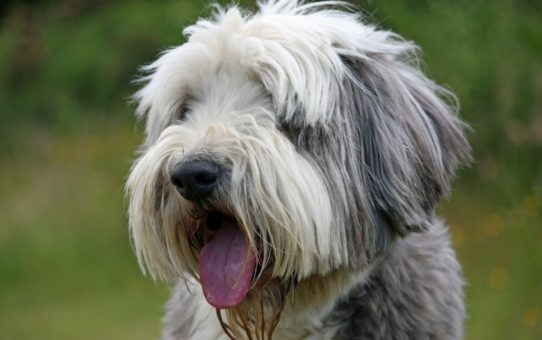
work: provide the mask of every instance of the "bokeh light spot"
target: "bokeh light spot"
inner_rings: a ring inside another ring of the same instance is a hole
[[[539,323],[541,315],[541,310],[539,306],[535,306],[530,308],[525,312],[524,317],[524,321],[527,327],[532,328],[533,328]]]
[[[489,283],[491,287],[492,288],[497,290],[505,288],[507,286],[509,278],[509,275],[508,271],[504,268],[497,268],[492,271],[489,277]]]

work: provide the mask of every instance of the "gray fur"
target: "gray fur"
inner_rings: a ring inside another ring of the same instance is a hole
[[[441,221],[436,220],[425,233],[414,233],[395,242],[367,282],[356,287],[346,298],[339,302],[329,318],[329,323],[337,323],[342,325],[336,339],[361,340],[381,339],[394,340],[406,340],[410,339],[423,340],[436,339],[443,340],[461,339],[463,335],[462,327],[465,316],[461,274],[461,268],[451,247],[446,228]]]
[[[327,181],[328,189],[340,195],[335,202],[336,223],[348,225],[346,239],[348,243],[349,265],[354,268],[363,268],[377,258],[395,236],[403,236],[412,231],[425,231],[432,222],[434,208],[441,198],[449,192],[450,182],[457,167],[470,161],[470,148],[463,134],[466,125],[458,119],[453,94],[426,78],[419,70],[416,62],[407,62],[409,55],[416,52],[412,48],[405,48],[404,54],[391,58],[387,55],[375,55],[369,60],[342,59],[349,69],[348,77],[342,82],[342,104],[337,117],[326,126],[305,126],[301,121],[288,121],[283,123],[281,128],[301,152],[317,162]]]

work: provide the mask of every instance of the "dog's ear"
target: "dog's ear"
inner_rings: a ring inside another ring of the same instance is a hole
[[[364,23],[362,18],[355,14],[326,8],[327,1],[290,10],[297,20],[279,20],[278,17],[261,23],[266,29],[261,32],[273,32],[270,39],[260,39],[252,51],[256,73],[264,86],[271,94],[280,123],[305,131],[323,125],[330,139],[315,137],[307,140],[325,140],[328,144],[341,143],[335,147],[322,146],[331,150],[328,159],[337,160],[350,176],[347,185],[365,221],[368,217],[374,225],[386,224],[386,230],[391,229],[402,235],[427,228],[431,222],[436,204],[447,192],[456,168],[470,160],[470,148],[464,136],[465,125],[457,116],[457,105],[454,95],[427,78],[420,69],[417,59],[417,47],[394,34]],[[352,151],[344,152],[346,143],[353,143]],[[326,164],[327,169],[335,164]]]
[[[357,138],[361,147],[360,169],[373,208],[374,221],[383,221],[397,233],[403,235],[411,231],[425,230],[431,222],[436,204],[449,190],[450,182],[457,167],[470,160],[470,147],[464,135],[465,124],[457,118],[457,107],[454,95],[427,78],[420,70],[417,61],[409,62],[405,57],[406,47],[401,55],[380,54],[370,55],[365,58],[343,57],[347,72],[343,85],[343,111],[352,116],[350,120],[358,122]]]

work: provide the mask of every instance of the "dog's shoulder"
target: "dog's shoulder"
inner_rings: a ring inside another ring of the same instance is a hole
[[[463,282],[461,278],[461,267],[451,246],[450,238],[446,227],[442,221],[436,220],[427,232],[412,234],[396,241],[393,248],[377,267],[367,282],[355,287],[346,298],[339,303],[329,317],[330,321],[337,320],[346,320],[338,332],[336,339],[461,339],[463,335],[461,325],[465,316],[463,301]]]

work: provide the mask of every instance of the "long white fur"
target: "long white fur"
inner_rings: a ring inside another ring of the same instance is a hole
[[[262,101],[261,91],[256,91],[258,84],[242,88],[243,96],[238,98],[232,95],[229,101],[224,101],[220,95],[227,97],[231,88],[240,89],[231,85],[233,74],[215,79],[208,89],[207,95],[211,100],[193,107],[193,113],[183,124],[170,126],[163,130],[156,142],[146,150],[133,169],[128,182],[131,191],[130,222],[134,243],[141,265],[149,270],[153,277],[174,280],[188,272],[197,276],[196,260],[190,252],[189,244],[176,244],[177,240],[187,240],[179,223],[188,219],[182,217],[183,204],[190,204],[178,195],[173,185],[167,183],[169,169],[187,154],[191,154],[195,150],[212,150],[213,154],[225,156],[223,162],[230,164],[232,169],[228,197],[229,204],[243,226],[258,226],[257,230],[250,230],[248,236],[253,237],[259,233],[260,238],[269,242],[263,245],[263,262],[267,261],[272,246],[276,265],[272,274],[283,277],[295,275],[303,277],[316,272],[323,273],[328,271],[333,262],[319,260],[339,258],[344,255],[339,247],[326,241],[335,237],[331,223],[330,199],[317,170],[310,161],[299,155],[287,138],[276,130],[274,117],[269,103]],[[171,200],[163,200],[158,210],[155,204],[155,197],[163,194],[155,190],[168,190]],[[249,107],[243,111],[236,110],[245,106]],[[164,183],[164,188],[156,183]],[[242,84],[250,83],[247,79]]]

